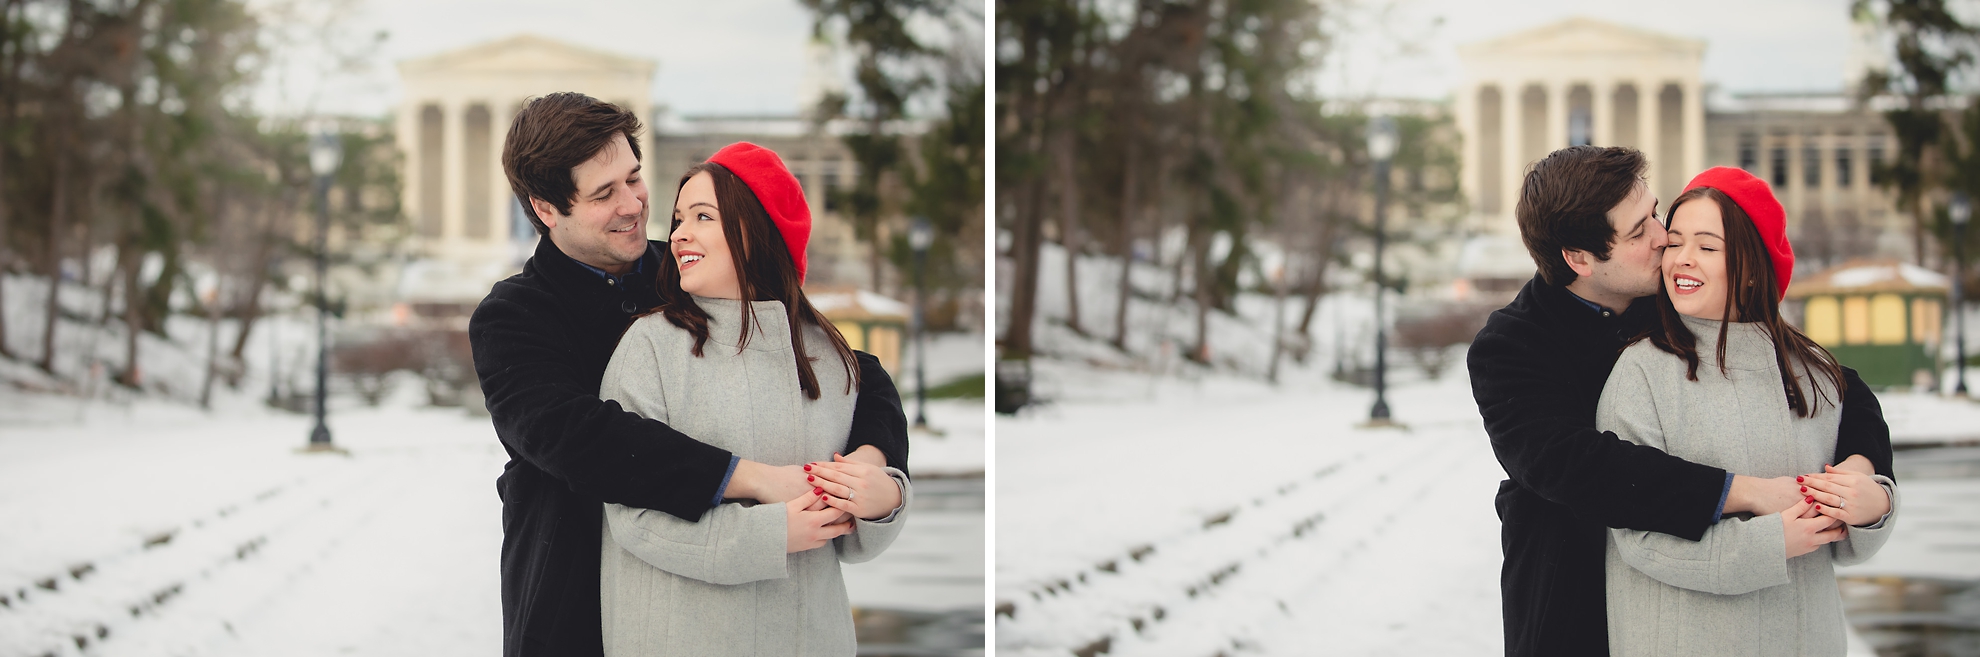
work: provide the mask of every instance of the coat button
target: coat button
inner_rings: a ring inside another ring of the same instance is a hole
[[[633,314],[638,311],[638,307],[630,300],[622,301],[620,308],[625,314]]]

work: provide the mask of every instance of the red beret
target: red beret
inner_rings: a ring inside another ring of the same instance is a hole
[[[1705,187],[1716,189],[1730,197],[1751,220],[1756,227],[1773,265],[1780,296],[1784,300],[1793,272],[1794,254],[1786,233],[1785,210],[1765,181],[1742,169],[1721,166],[1709,169],[1699,174],[1690,181],[1684,191]]]
[[[738,142],[720,149],[707,160],[722,165],[741,179],[752,191],[779,230],[794,262],[800,283],[804,280],[807,266],[806,251],[811,230],[812,220],[802,187],[775,152],[749,142]]]

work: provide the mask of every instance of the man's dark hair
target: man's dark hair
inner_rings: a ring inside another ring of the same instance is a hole
[[[526,101],[514,117],[503,147],[502,162],[507,179],[526,216],[541,236],[549,230],[530,202],[531,196],[551,203],[562,214],[570,214],[577,190],[573,169],[602,151],[615,136],[622,135],[627,139],[635,160],[642,158],[639,135],[643,124],[631,111],[580,93],[558,92]]]
[[[1564,287],[1578,278],[1562,257],[1563,248],[1586,251],[1602,261],[1608,261],[1615,232],[1606,214],[1629,197],[1644,177],[1648,162],[1640,151],[1625,147],[1602,147],[1583,145],[1556,150],[1529,168],[1525,175],[1515,213],[1521,237],[1545,282]]]

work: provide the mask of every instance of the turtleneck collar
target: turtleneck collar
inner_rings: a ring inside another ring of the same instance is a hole
[[[1699,318],[1680,314],[1682,322],[1694,335],[1696,349],[1702,364],[1716,368],[1718,343],[1721,326],[1725,327],[1727,344],[1726,362],[1728,369],[1747,370],[1763,370],[1775,365],[1774,345],[1765,327],[1757,322],[1727,322]]]
[[[784,303],[774,300],[748,302],[749,311],[753,313],[751,323],[752,335],[746,348],[759,351],[790,350],[790,333]],[[735,347],[740,335],[739,328],[744,305],[741,300],[704,297],[696,295],[691,297],[695,304],[709,315],[708,325],[710,341],[731,348]]]

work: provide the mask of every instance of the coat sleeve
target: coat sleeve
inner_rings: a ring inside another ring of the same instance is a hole
[[[727,502],[709,510],[696,522],[641,508],[606,503],[604,513],[613,541],[621,548],[660,570],[711,583],[727,585],[787,577],[786,558],[787,522],[785,504],[745,505]],[[669,417],[655,346],[637,323],[623,339],[606,370],[601,386],[601,397],[622,403],[627,411],[665,422]]]
[[[889,517],[883,518],[884,522],[854,518],[854,532],[834,539],[836,549],[840,560],[845,563],[861,563],[872,560],[886,550],[900,533],[912,501],[913,487],[905,473],[890,466],[886,471],[899,487],[901,494],[900,507]]]
[[[855,402],[852,425],[845,451],[849,453],[864,445],[871,445],[879,449],[886,458],[886,465],[898,469],[904,478],[908,470],[908,444],[907,427],[901,397],[891,377],[875,356],[864,352],[854,351],[860,375],[859,393]]]
[[[1611,527],[1657,532],[1696,541],[1714,521],[1727,484],[1725,470],[1690,462],[1598,430],[1590,423],[1585,391],[1575,389],[1556,338],[1525,321],[1496,313],[1467,356],[1474,396],[1496,456],[1512,481],[1548,500],[1564,506],[1581,519]]]
[[[1698,541],[1688,540],[1662,533],[1632,529],[1610,528],[1610,537],[1625,564],[1670,586],[1720,595],[1737,595],[1789,582],[1783,524],[1778,514],[1745,519],[1727,518],[1709,528]],[[1597,409],[1597,426],[1610,429],[1622,440],[1662,450],[1667,444],[1648,374],[1632,356],[1635,352],[1625,352],[1610,376]]]
[[[1893,453],[1888,426],[1882,414],[1880,403],[1874,393],[1855,370],[1843,366],[1844,389],[1837,445],[1832,463],[1840,463],[1852,455],[1860,454],[1870,460],[1876,473],[1893,482],[1895,478],[1892,467]]]
[[[498,438],[517,455],[579,492],[609,502],[662,511],[691,522],[708,510],[730,466],[730,452],[696,441],[657,420],[642,418],[588,389],[589,379],[572,361],[567,345],[580,337],[558,328],[566,325],[562,318],[551,317],[555,304],[534,290],[517,290],[512,286],[508,294],[494,293],[476,309],[468,328],[474,363]]]

